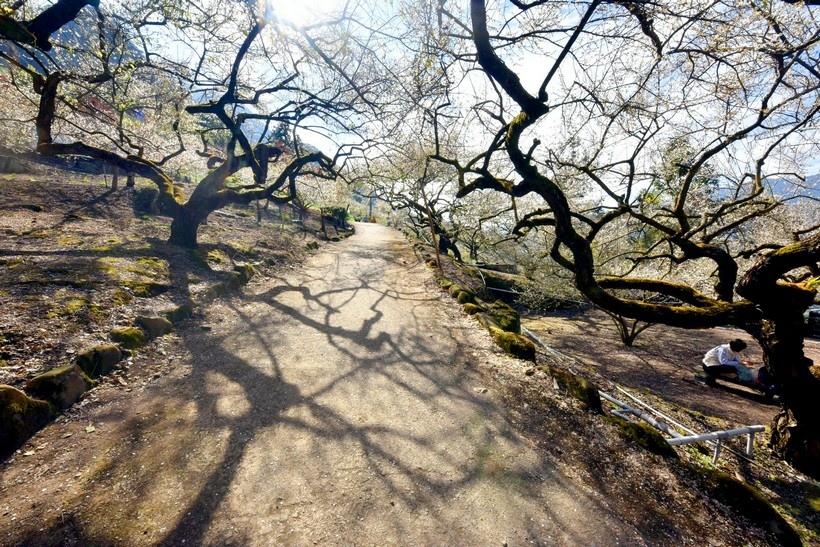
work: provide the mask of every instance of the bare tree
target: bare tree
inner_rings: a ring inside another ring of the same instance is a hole
[[[688,328],[706,328],[729,324],[745,329],[761,344],[767,364],[781,387],[782,411],[773,426],[772,445],[779,454],[810,475],[820,477],[820,418],[813,403],[820,391],[820,369],[810,366],[803,354],[803,312],[817,296],[813,285],[802,283],[820,273],[820,226],[791,224],[779,233],[751,234],[748,228],[786,207],[773,191],[777,185],[799,184],[805,171],[800,162],[818,151],[816,125],[820,108],[819,27],[810,8],[774,2],[761,6],[708,1],[679,5],[621,2],[512,2],[514,8],[473,0],[467,14],[441,3],[441,31],[457,44],[440,51],[456,84],[438,110],[437,136],[447,133],[446,115],[471,119],[484,149],[472,157],[443,148],[433,157],[457,170],[461,196],[487,188],[515,197],[538,196],[544,206],[520,218],[515,232],[548,231],[553,239],[549,257],[572,273],[576,286],[586,298],[615,316]],[[600,249],[618,238],[633,242],[617,261]],[[578,200],[573,188],[579,179],[589,188],[584,200]],[[637,291],[665,297],[645,300],[629,297]]]
[[[296,179],[305,174],[333,179],[336,175],[334,160],[317,150],[308,151],[273,138],[284,125],[294,134],[303,131],[329,135],[341,128],[353,135],[370,109],[368,81],[363,77],[356,81],[349,74],[358,51],[350,42],[342,49],[335,31],[344,17],[315,29],[297,29],[275,20],[270,21],[251,4],[214,4],[206,10],[192,3],[183,9],[154,1],[122,5],[104,16],[100,10],[79,13],[76,29],[63,37],[65,29],[50,38],[54,45],[52,55],[29,47],[26,42],[16,41],[10,53],[1,53],[17,73],[17,89],[36,104],[36,149],[40,154],[91,157],[153,181],[159,189],[161,207],[173,217],[170,242],[189,247],[196,246],[198,228],[211,212],[232,203],[248,203],[259,199],[283,203],[296,197]],[[196,148],[202,157],[204,174],[187,200],[168,168],[173,159]],[[147,117],[155,120],[165,131],[139,135]],[[161,91],[150,106],[143,95],[148,89]],[[33,95],[23,84],[26,76],[33,84]],[[69,43],[59,43],[58,35]]]

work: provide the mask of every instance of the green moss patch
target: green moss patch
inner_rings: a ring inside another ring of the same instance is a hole
[[[152,298],[170,291],[172,287],[168,284],[151,281],[125,280],[121,284],[130,289],[133,295],[140,298]]]
[[[444,277],[437,277],[436,281],[438,285],[444,289],[448,289],[453,285],[452,281]]]
[[[666,458],[678,459],[679,457],[672,446],[664,439],[660,432],[648,424],[641,422],[632,422],[628,420],[613,416],[606,416],[604,419],[609,423],[616,427],[621,437],[653,453]]]
[[[505,331],[497,327],[490,326],[489,330],[496,344],[509,354],[518,358],[535,362],[536,349],[534,345],[529,339],[517,334]]]
[[[170,311],[165,313],[165,317],[173,324],[177,324],[191,317],[194,312],[194,308],[193,304],[187,303],[177,307]]]
[[[113,293],[111,299],[112,304],[116,306],[121,306],[126,305],[133,301],[134,296],[130,293],[121,289],[116,289]]]
[[[91,261],[81,260],[66,260],[44,266],[28,263],[21,263],[8,266],[14,269],[19,283],[28,284],[43,284],[64,286],[82,289],[94,289],[101,285],[105,280],[100,278],[100,268],[105,267],[105,265],[95,260]]]
[[[168,266],[167,261],[154,257],[139,257],[137,261],[140,267],[131,269],[130,271],[143,275],[156,277],[159,276],[168,276]]]
[[[456,300],[461,304],[466,304],[471,303],[475,300],[475,296],[470,293],[466,291],[462,291],[456,295]]]
[[[820,488],[812,485],[808,485],[808,489],[809,491],[806,496],[806,500],[809,505],[815,512],[820,513]]]
[[[0,458],[4,459],[10,455],[30,437],[54,418],[54,411],[49,403],[29,397],[23,392],[13,387],[5,385],[0,385]]]
[[[206,256],[206,263],[220,264],[228,262],[230,259],[226,253],[218,249],[215,249],[208,252]]]
[[[224,283],[228,288],[229,291],[238,289],[244,285],[244,276],[239,272],[233,271],[228,273],[228,277],[226,282]]]
[[[464,311],[469,315],[473,315],[477,313],[484,312],[486,311],[485,308],[480,305],[473,303],[466,303],[463,307]]]
[[[77,355],[75,362],[88,376],[95,378],[109,373],[122,358],[123,354],[118,346],[111,344],[94,347],[84,351]]]
[[[254,276],[258,273],[256,269],[250,264],[239,264],[234,267],[234,272],[238,273],[240,277],[240,284],[247,284],[253,276]]]
[[[100,308],[84,297],[72,295],[65,295],[60,297],[52,304],[51,309],[44,317],[48,319],[52,319],[62,317],[69,317],[81,314],[85,315],[85,322],[98,319]]]
[[[713,469],[699,467],[691,464],[681,463],[684,468],[690,472],[700,487],[706,491],[708,495],[757,523],[763,524],[776,539],[778,545],[791,547],[803,545],[799,535],[789,524],[772,506],[758,490],[726,473]]]
[[[173,331],[174,327],[170,320],[162,317],[156,317],[140,316],[135,319],[135,324],[147,333],[149,339],[154,339],[165,335]]]
[[[260,251],[255,248],[237,243],[232,242],[227,244],[235,258],[239,255],[252,259],[260,257]]]
[[[26,392],[32,394],[53,404],[57,409],[64,410],[68,408],[81,398],[84,393],[93,386],[92,382],[77,364],[60,367],[34,377],[28,381],[25,388]]]
[[[521,333],[520,317],[519,313],[509,305],[500,300],[497,300],[490,304],[487,311],[493,318],[500,328],[506,331],[519,334]]]
[[[128,349],[137,349],[146,345],[147,341],[146,335],[140,328],[134,327],[116,327],[110,333],[111,339],[122,347]]]
[[[564,369],[552,366],[543,365],[538,368],[554,378],[558,383],[562,387],[572,396],[581,402],[587,410],[599,413],[602,413],[602,406],[598,388],[599,387],[585,378],[574,374]]]
[[[476,301],[476,297],[473,292],[461,286],[456,284],[452,284],[448,289],[449,294],[454,298],[461,304],[472,303]]]

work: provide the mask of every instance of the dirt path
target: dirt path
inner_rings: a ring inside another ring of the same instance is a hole
[[[208,309],[205,325],[180,331],[178,346],[167,354],[174,372],[107,404],[92,409],[79,418],[56,422],[30,444],[33,454],[1,467],[0,540],[3,544],[240,545],[509,545],[542,544],[576,545],[653,544],[651,524],[656,517],[676,521],[685,530],[696,530],[689,519],[709,523],[710,512],[676,515],[676,501],[650,511],[604,496],[605,476],[591,478],[551,459],[515,431],[498,393],[472,368],[477,359],[506,359],[493,352],[486,335],[446,297],[437,297],[430,272],[412,255],[405,240],[394,231],[375,225],[359,225],[357,235],[316,256],[301,270],[249,286],[245,297],[221,301]],[[610,462],[609,474],[638,458],[633,455]],[[690,538],[677,537],[681,545],[697,539],[695,531]]]
[[[511,430],[498,403],[464,367],[461,326],[448,324],[427,286],[431,277],[396,232],[377,226],[359,225],[359,235],[339,245],[338,252],[318,254],[302,272],[257,286],[253,297],[218,304],[209,310],[209,329],[182,335],[189,354],[180,356],[176,374],[134,399],[109,406],[87,417],[96,431],[85,433],[86,423],[54,424],[72,434],[59,446],[43,447],[28,468],[14,466],[4,471],[3,531],[19,538],[14,522],[30,525],[38,512],[53,522],[50,535],[63,534],[84,542],[265,545],[286,544],[519,544],[533,538],[578,544],[598,543],[623,532],[618,522],[577,486],[543,465],[535,451]],[[33,486],[55,493],[48,507],[12,503]],[[582,513],[600,524],[592,529],[576,520]]]

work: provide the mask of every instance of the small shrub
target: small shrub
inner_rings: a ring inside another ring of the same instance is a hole
[[[156,204],[157,199],[159,196],[159,190],[154,187],[139,187],[134,189],[132,200],[134,210],[138,213],[145,214],[155,213],[157,209]]]

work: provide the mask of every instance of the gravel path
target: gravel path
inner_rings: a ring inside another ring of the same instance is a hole
[[[616,515],[622,500],[608,500],[586,481],[540,455],[532,443],[517,434],[493,386],[484,383],[474,369],[475,360],[507,360],[491,350],[489,338],[446,297],[435,291],[431,272],[420,263],[401,234],[380,226],[359,224],[356,236],[318,253],[302,268],[283,277],[250,284],[244,296],[220,301],[208,308],[205,326],[179,332],[180,347],[167,357],[172,371],[141,390],[89,412],[85,421],[59,422],[49,427],[53,445],[39,447],[35,457],[3,469],[2,543],[68,538],[63,544],[192,545],[582,545],[647,544],[646,535]],[[32,489],[53,494],[47,503],[26,501]]]
[[[540,464],[539,456],[511,430],[499,405],[464,366],[464,351],[475,325],[450,318],[430,289],[432,275],[410,254],[404,237],[382,226],[359,224],[356,236],[339,245],[338,252],[320,254],[301,272],[265,287],[238,309],[212,311],[224,314],[211,333],[207,355],[190,379],[202,396],[185,417],[199,434],[218,439],[219,458],[198,479],[197,498],[177,514],[182,518],[169,533],[170,544],[186,538],[196,543],[385,545],[390,544],[523,544],[535,539],[566,544],[587,544],[608,541],[619,526],[582,491]],[[577,520],[582,513],[600,524],[593,529]],[[178,471],[187,475],[197,466],[193,462]]]

